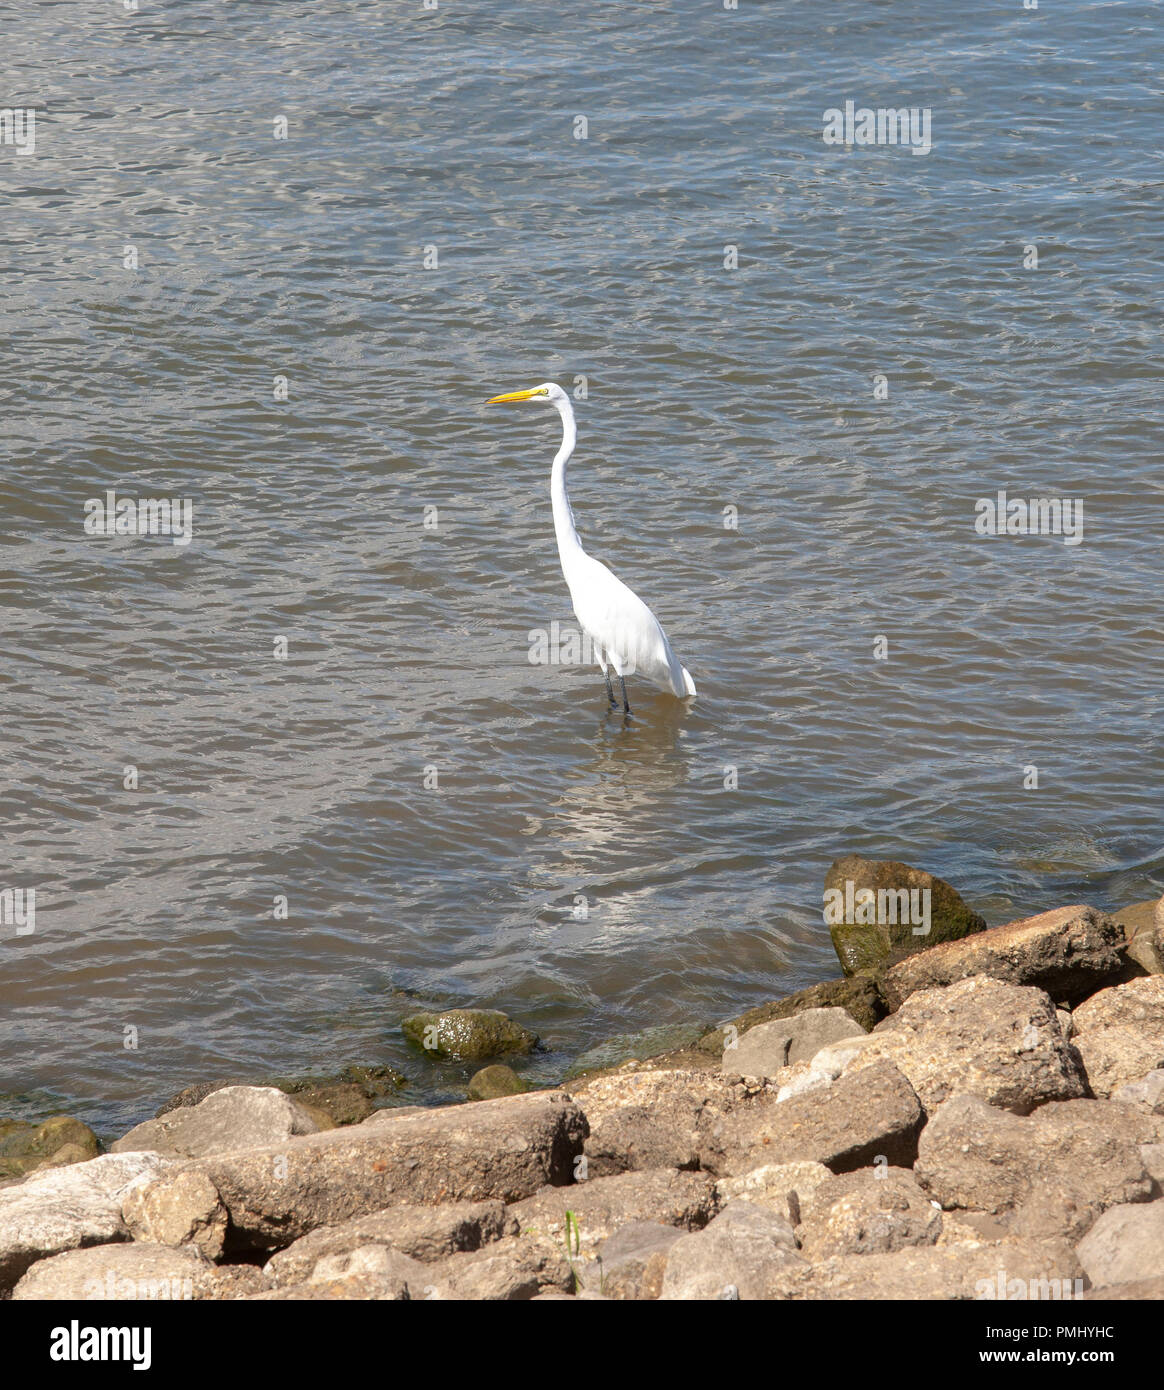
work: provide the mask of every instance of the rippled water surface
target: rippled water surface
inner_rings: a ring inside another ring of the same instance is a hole
[[[820,910],[823,872],[845,850],[910,860],[948,877],[991,922],[1072,900],[1115,907],[1164,889],[1160,749],[1159,198],[1156,125],[1159,7],[1148,3],[952,6],[899,3],[583,4],[177,3],[143,3],[135,15],[112,3],[24,6],[7,26],[4,104],[37,109],[35,152],[0,146],[6,347],[0,572],[6,886],[37,889],[36,931],[0,930],[0,1114],[78,1113],[108,1135],[192,1081],[379,1061],[401,1065],[420,1101],[460,1095],[467,1070],[436,1068],[402,1042],[399,1019],[421,1005],[504,1007],[547,1045],[527,1069],[544,1080],[611,1035],[717,1019],[838,972]],[[631,683],[632,719],[608,718],[597,670],[529,663],[530,630],[573,624],[549,516],[548,469],[560,435],[552,412],[482,409],[484,397],[548,379],[581,392],[572,495],[582,537],[654,606],[701,692],[690,708]],[[1084,499],[1084,539],[977,536],[974,501],[999,491]],[[826,146],[821,113],[846,103],[931,109],[932,151]],[[192,500],[194,541],[85,535],[84,503],[105,493]]]

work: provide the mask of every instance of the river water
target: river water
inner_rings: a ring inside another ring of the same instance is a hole
[[[5,875],[0,888],[36,890],[35,930],[0,923],[0,1115],[76,1114],[112,1135],[194,1080],[389,1061],[407,1072],[413,1102],[460,1096],[470,1068],[437,1067],[403,1043],[399,1019],[419,1007],[502,1007],[542,1036],[526,1074],[546,1082],[606,1038],[715,1020],[839,972],[820,913],[823,874],[841,852],[905,859],[948,878],[991,923],[1075,900],[1112,908],[1164,890],[1161,808],[1159,353],[1158,7],[1147,3],[949,6],[756,0],[578,4],[422,3],[69,3],[22,7],[6,26],[4,106],[35,111],[35,148],[0,145],[6,339],[0,508]],[[529,660],[537,633],[573,627],[548,505],[557,416],[532,406],[484,410],[485,397],[547,380],[575,394],[580,436],[570,481],[582,539],[652,604],[700,691],[689,707],[630,681],[632,718],[609,717],[597,669]],[[979,535],[976,503],[998,494],[1082,500],[1082,535]],[[87,534],[86,503],[115,498],[185,500],[192,536]],[[826,111],[912,108],[929,147],[826,142]]]

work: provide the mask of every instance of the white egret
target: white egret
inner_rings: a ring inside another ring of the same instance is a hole
[[[596,658],[603,671],[610,707],[616,706],[608,664],[619,678],[624,713],[630,713],[625,681],[626,674],[641,674],[659,688],[681,699],[696,695],[696,687],[688,670],[677,660],[662,627],[649,607],[603,563],[586,553],[578,536],[566,487],[566,468],[576,442],[575,419],[568,394],[555,383],[546,383],[533,388],[496,396],[485,404],[526,402],[549,403],[557,410],[563,424],[563,442],[553,461],[551,477],[552,509],[561,564],[578,622],[593,642]]]

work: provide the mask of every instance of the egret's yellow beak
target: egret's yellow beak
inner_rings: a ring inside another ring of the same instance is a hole
[[[484,403],[488,404],[509,403],[523,401],[538,397],[548,395],[544,388],[533,388],[500,395],[489,399]]]

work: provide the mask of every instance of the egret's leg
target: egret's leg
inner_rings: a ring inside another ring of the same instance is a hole
[[[621,673],[619,677],[624,713],[630,713],[630,708],[625,683],[625,679]]]
[[[611,708],[615,707],[616,703],[611,683],[609,672],[604,669],[603,673],[609,704]]]

